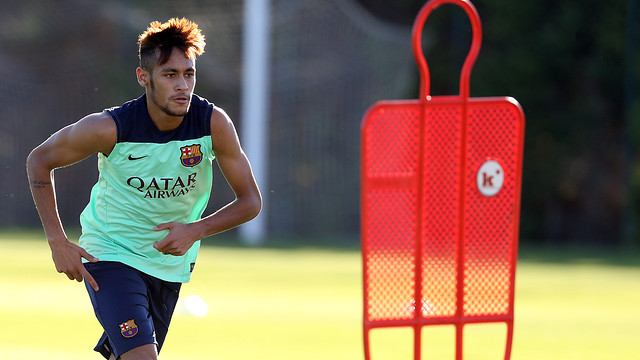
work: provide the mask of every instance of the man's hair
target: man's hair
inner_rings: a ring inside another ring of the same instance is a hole
[[[196,55],[200,55],[204,53],[205,43],[205,38],[199,29],[197,24],[185,18],[173,18],[164,23],[157,21],[151,22],[148,28],[138,38],[140,67],[145,70],[151,72],[154,66],[163,64],[167,62],[174,47],[180,50],[188,57],[195,59]]]

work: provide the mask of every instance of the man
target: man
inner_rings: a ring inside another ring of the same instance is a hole
[[[85,281],[95,312],[105,332],[94,350],[111,359],[156,359],[162,346],[177,299],[181,283],[188,282],[196,260],[200,239],[230,229],[257,216],[261,208],[261,197],[248,160],[241,148],[234,126],[224,111],[193,93],[196,80],[195,59],[204,52],[205,40],[197,25],[185,19],[171,19],[165,23],[153,22],[139,38],[140,67],[136,69],[137,81],[146,90],[144,95],[121,106],[90,115],[58,131],[31,152],[27,160],[27,171],[34,201],[40,216],[57,271],[66,274],[70,280]],[[82,234],[78,245],[68,240],[58,215],[52,174],[54,169],[75,163],[95,153],[98,157],[99,178],[92,190],[89,203],[81,215]],[[212,162],[214,158],[236,196],[235,200],[207,217],[201,217],[209,199],[212,183]]]

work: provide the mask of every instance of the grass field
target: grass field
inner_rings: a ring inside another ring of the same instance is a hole
[[[239,246],[207,246],[202,249],[192,282],[183,287],[181,300],[195,293],[209,304],[209,313],[203,317],[195,317],[180,302],[160,359],[269,360],[346,360],[363,359],[361,320],[362,302],[360,253],[354,248],[317,248],[309,247],[247,248]],[[512,360],[564,359],[596,360],[638,358],[638,340],[640,336],[640,262],[637,254],[589,251],[574,252],[560,249],[535,250],[522,248],[517,274],[515,333]],[[55,272],[48,248],[39,232],[5,232],[0,233],[0,359],[14,360],[31,359],[99,359],[98,355],[91,350],[101,331],[95,318],[83,285],[67,280],[65,276]],[[501,359],[503,327],[495,325],[476,325],[467,330],[467,359]],[[411,359],[411,333],[405,329],[373,331],[373,359]],[[425,330],[425,359],[453,359],[453,328],[436,326]]]

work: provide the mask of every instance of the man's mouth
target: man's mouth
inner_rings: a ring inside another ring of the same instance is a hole
[[[189,102],[189,98],[186,96],[176,96],[172,98],[172,102],[173,101],[180,104],[185,104]]]

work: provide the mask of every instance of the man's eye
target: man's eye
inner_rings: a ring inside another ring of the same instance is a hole
[[[173,74],[165,74],[166,77],[172,77],[175,75]]]

